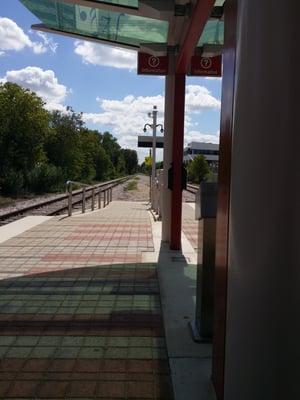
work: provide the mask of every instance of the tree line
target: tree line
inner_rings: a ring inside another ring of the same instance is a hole
[[[15,84],[9,83],[0,84],[0,193],[6,195],[18,195],[26,193],[41,193],[63,190],[65,182],[69,179],[86,183],[99,182],[116,178],[121,176],[134,174],[138,167],[137,151],[129,149],[122,149],[113,135],[108,132],[101,133],[87,128],[82,118],[82,114],[74,112],[69,106],[65,112],[57,111],[50,112],[46,110],[44,101],[34,93]]]
[[[187,170],[187,174],[188,182],[193,183],[199,184],[203,181],[212,181],[216,180],[216,177],[209,165],[209,164],[204,156],[200,154],[194,157],[194,159],[185,163],[184,166]],[[147,175],[151,175],[152,169],[152,157],[146,157],[144,161],[139,168],[141,172]],[[158,161],[160,162],[156,162],[156,169],[163,169],[163,161]]]

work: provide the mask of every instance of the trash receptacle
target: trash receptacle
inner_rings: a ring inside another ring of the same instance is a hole
[[[214,290],[215,251],[217,200],[218,184],[214,182],[202,182],[196,196],[195,214],[195,218],[199,221],[198,226],[198,239],[200,242],[198,248],[197,275],[196,300],[195,320],[191,322],[192,333],[194,341],[211,341],[213,331],[213,312]]]

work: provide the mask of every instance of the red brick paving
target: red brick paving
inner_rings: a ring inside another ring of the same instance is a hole
[[[0,338],[16,337],[15,342],[8,347],[9,358],[0,358],[0,398],[45,399],[68,399],[77,398],[111,400],[147,399],[166,400],[171,399],[170,371],[163,344],[153,350],[158,359],[152,359],[152,346],[141,344],[151,338],[165,338],[160,304],[154,301],[159,295],[156,268],[142,264],[142,252],[153,247],[149,217],[141,205],[130,206],[127,202],[129,213],[123,210],[114,222],[82,222],[91,217],[64,219],[56,218],[0,245],[0,268],[8,269],[8,279],[2,281],[0,292],[6,296],[10,314],[4,307],[0,311]],[[75,342],[89,337],[110,340],[109,345],[104,341],[102,346],[81,347]],[[56,346],[34,344],[32,350],[33,359],[29,347],[18,345],[20,339],[35,343],[34,337],[50,343],[60,339]],[[80,244],[80,252],[73,252],[79,241],[106,241],[102,247]],[[70,305],[70,313],[61,301],[74,302],[74,296],[80,296],[80,305],[84,311]],[[136,338],[134,347],[128,348],[116,344],[109,338],[115,338],[116,343]],[[108,213],[113,214],[113,205],[98,213],[102,218]],[[120,240],[128,241],[128,249],[118,245]],[[117,359],[103,358],[105,353]],[[68,341],[71,345],[62,345],[62,341]],[[110,298],[119,299],[115,304]],[[69,358],[58,358],[62,354]],[[89,300],[95,296],[97,301]],[[129,358],[120,358],[120,354]],[[71,242],[62,244],[64,240]],[[87,262],[94,265],[86,266]],[[96,302],[98,309],[94,310]]]
[[[64,261],[71,262],[69,261],[79,262],[77,261],[84,262],[105,262],[107,263],[121,261],[127,263],[137,263],[141,262],[141,254],[132,256],[125,254],[102,254],[80,255],[63,253],[49,253],[41,258],[42,261],[55,262],[60,261]]]

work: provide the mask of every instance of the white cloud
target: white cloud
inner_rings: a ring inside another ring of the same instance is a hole
[[[143,134],[143,128],[145,123],[150,123],[153,121],[146,115],[153,109],[153,105],[156,105],[158,109],[158,123],[164,124],[164,95],[146,96],[148,97],[128,95],[121,100],[113,100],[97,98],[100,109],[100,113],[84,113],[83,118],[85,122],[97,125],[99,130],[109,129],[118,139],[120,144],[124,147],[136,149],[137,145],[137,136]],[[210,92],[205,87],[196,85],[187,85],[186,94],[186,105],[185,128],[189,133],[186,135],[187,141],[196,140],[210,141],[217,142],[217,137],[210,135],[204,135],[194,130],[197,124],[193,119],[193,115],[201,111],[219,109],[220,107],[220,101],[212,96]],[[144,154],[139,148],[139,157]]]
[[[218,144],[219,142],[219,132],[218,132],[215,134],[208,134],[202,133],[198,131],[188,131],[185,135],[184,139],[185,145],[185,146],[189,143],[193,141],[203,142],[208,143],[214,143]]]
[[[101,109],[101,113],[86,113],[82,116],[86,122],[90,122],[101,126],[106,126],[111,127],[114,133],[119,137],[123,136],[132,137],[132,135],[136,135],[141,132],[145,122],[151,122],[150,118],[147,118],[147,113],[151,111],[154,105],[157,105],[159,111],[158,118],[158,123],[163,123],[164,98],[160,95],[156,96],[141,97],[143,96],[136,97],[129,95],[121,100],[96,99],[98,102]]]
[[[50,110],[58,109],[61,110],[65,110],[63,103],[68,93],[67,87],[59,83],[57,78],[52,70],[42,70],[41,68],[29,66],[23,69],[14,71],[7,71],[6,75],[1,79],[2,82],[6,82],[8,81],[16,83],[23,87],[27,88],[33,91],[38,95],[44,99],[46,103],[46,107]]]
[[[90,64],[100,66],[106,66],[110,67],[127,69],[132,70],[136,69],[137,63],[137,54],[133,51],[116,48],[109,46],[89,42],[85,41],[75,41],[75,47],[74,51],[77,55],[81,56],[82,60],[85,64]]]
[[[132,95],[128,95],[121,100],[113,100],[96,98],[101,110],[99,113],[85,113],[84,118],[86,121],[95,124],[111,126],[119,135],[130,135],[132,131],[136,132],[141,130],[147,119],[147,113],[152,110],[153,105],[156,105],[159,111],[159,123],[163,123],[164,105],[164,96],[161,95],[144,97],[140,96],[136,97]],[[194,126],[191,119],[191,114],[210,109],[216,109],[220,108],[220,101],[211,95],[206,87],[195,85],[188,85],[186,92],[186,127]]]
[[[204,79],[209,80],[213,80],[220,81],[221,83],[222,77],[218,77],[208,76],[209,77],[205,77]]]
[[[43,43],[43,48],[47,51],[48,48],[52,53],[56,53],[56,52],[58,45],[53,39],[53,38],[46,34],[47,33],[37,31],[36,34],[38,37],[42,39]]]
[[[0,55],[8,51],[20,51],[26,48],[30,48],[36,54],[41,54],[46,52],[49,50],[55,53],[57,46],[55,42],[45,34],[37,33],[37,36],[43,41],[35,41],[31,40],[29,36],[12,20],[8,18],[4,18],[0,17]]]
[[[186,111],[189,113],[198,113],[206,109],[220,109],[221,105],[221,101],[212,96],[210,92],[206,87],[198,85],[187,85],[186,92]]]

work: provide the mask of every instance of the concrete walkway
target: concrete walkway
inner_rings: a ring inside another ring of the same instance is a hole
[[[169,251],[168,246],[161,244],[161,223],[153,221],[145,203],[114,201],[107,208],[85,214],[76,214],[69,218],[60,216],[51,218],[29,217],[2,228],[0,244],[0,399],[69,399],[144,400],[148,399],[165,400],[211,400],[215,398],[210,382],[211,360],[211,344],[194,344],[187,324],[194,318],[195,306],[197,252],[201,257],[201,250],[198,246],[198,233],[202,235],[201,226],[194,218],[194,207],[190,204],[183,204],[182,252]]]
[[[160,301],[156,263],[149,261],[154,250],[150,218],[144,203],[114,202],[109,207],[84,215],[75,215],[70,218],[54,217],[0,244],[0,397],[4,399],[152,399],[170,400],[173,396]]]

